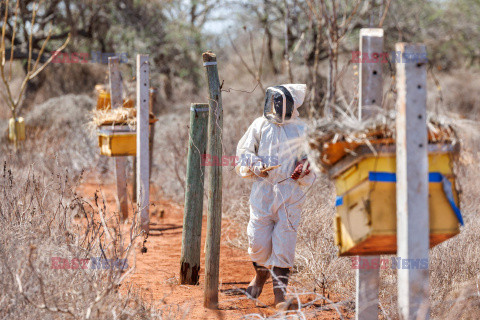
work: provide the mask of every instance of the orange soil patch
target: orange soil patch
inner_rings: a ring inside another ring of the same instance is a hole
[[[229,230],[241,230],[241,228],[232,228],[232,224],[228,221],[221,222],[223,231],[221,248],[220,267],[219,310],[210,310],[203,307],[204,263],[204,255],[203,251],[206,231],[206,216],[203,220],[200,284],[196,286],[179,285],[179,280],[183,215],[183,207],[167,200],[161,199],[152,199],[150,233],[145,244],[147,252],[141,254],[141,245],[136,250],[136,270],[125,282],[121,290],[124,294],[129,286],[140,291],[145,300],[158,306],[178,306],[180,311],[175,318],[190,319],[238,319],[250,314],[257,314],[250,319],[261,319],[275,314],[272,281],[268,281],[259,300],[261,305],[257,307],[254,301],[248,299],[243,292],[255,274],[248,255],[246,251],[231,247],[227,243],[227,238],[234,236],[234,232]],[[102,191],[110,210],[115,210],[115,185],[111,184],[101,186],[94,182],[87,182],[80,186],[78,193],[88,199],[93,197],[96,190]],[[332,308],[312,314],[313,307],[309,307],[309,319],[340,319],[338,313]],[[302,304],[311,300],[310,296],[302,296]],[[184,311],[188,313],[185,317],[180,316]],[[344,317],[346,311],[342,310]],[[86,181],[92,181],[91,177]]]

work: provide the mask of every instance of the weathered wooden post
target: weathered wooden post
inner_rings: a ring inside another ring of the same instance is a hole
[[[190,110],[189,144],[187,166],[186,186],[182,240],[182,247],[180,265],[180,284],[186,284],[197,285],[199,281],[201,243],[202,219],[205,171],[206,167],[202,166],[202,156],[206,154],[208,115],[208,104],[195,103],[191,105]]]
[[[360,57],[359,78],[360,82],[359,86],[360,90],[359,95],[359,109],[358,113],[359,119],[364,119],[374,114],[374,110],[365,107],[374,105],[382,107],[383,89],[382,65],[383,51],[383,29],[379,28],[364,28],[360,30]]]
[[[209,110],[208,133],[208,148],[207,153],[213,158],[213,164],[210,168],[208,186],[208,211],[206,243],[205,272],[204,306],[215,310],[218,306],[219,263],[220,253],[221,227],[222,211],[222,169],[221,165],[222,151],[222,140],[223,114],[220,83],[218,74],[216,54],[206,51],[203,55],[203,60],[207,78],[209,93]]]
[[[136,154],[137,162],[137,206],[140,212],[140,226],[148,235],[149,229],[149,157],[149,71],[148,55],[137,54],[137,73],[136,77],[137,83],[136,87],[137,97],[137,119],[136,123],[137,131],[137,150]]]
[[[401,57],[397,55],[396,68],[397,101],[396,106],[397,113],[396,122],[396,167],[397,183],[396,187],[397,199],[397,256],[402,259],[428,259],[429,251],[429,217],[428,194],[428,159],[427,148],[428,144],[426,118],[426,100],[427,96],[426,83],[426,49],[424,45],[416,44],[396,43],[396,51],[401,53]],[[429,308],[429,269],[408,268],[398,268],[398,302],[400,319],[423,319],[428,318]]]
[[[126,167],[127,157],[115,157],[115,170],[117,194],[117,209],[119,210],[121,218],[125,220],[128,218],[128,207],[127,186]],[[109,76],[111,100],[111,108],[113,109],[123,106],[123,101],[122,78],[119,68],[119,57],[108,57],[109,69]]]
[[[383,89],[382,68],[380,57],[383,51],[383,29],[375,28],[364,28],[360,30],[360,55],[359,78],[359,108],[358,110],[359,120],[364,120],[374,114],[368,107],[373,105],[382,106]],[[378,319],[379,270],[379,268],[363,268],[360,262],[359,267],[356,271],[356,320],[363,320]],[[374,260],[379,261],[380,256],[361,256],[360,259],[370,266]],[[374,55],[379,58],[374,62],[370,60]]]

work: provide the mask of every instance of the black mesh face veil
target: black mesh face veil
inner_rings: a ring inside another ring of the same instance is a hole
[[[286,120],[290,119],[293,113],[294,109],[294,101],[292,96],[288,90],[283,86],[276,86],[267,88],[266,93],[264,109],[264,115],[269,121],[280,124]]]

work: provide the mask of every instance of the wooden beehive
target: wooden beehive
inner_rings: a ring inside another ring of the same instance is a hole
[[[136,132],[131,130],[128,126],[118,126],[114,128],[108,127],[101,127],[98,132],[98,138],[100,150],[100,154],[112,157],[115,156],[132,156],[136,155]]]
[[[365,146],[356,150],[357,155],[353,157],[347,157],[338,162],[329,172],[335,183],[337,193],[335,225],[335,240],[341,256],[392,254],[397,253],[396,238],[396,158],[394,145],[386,145],[378,147],[375,155]],[[430,246],[432,247],[458,234],[461,217],[458,207],[458,195],[455,188],[455,182],[452,170],[452,153],[454,149],[452,145],[429,145],[429,202],[430,224]],[[451,188],[451,192],[444,191]]]

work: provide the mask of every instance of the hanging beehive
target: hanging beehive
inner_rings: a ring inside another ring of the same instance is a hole
[[[16,140],[19,141],[25,140],[26,136],[25,131],[25,123],[23,117],[20,117],[16,118],[10,118],[9,121],[9,140],[13,142],[14,140],[15,142],[15,132],[16,134]]]
[[[133,100],[124,98],[122,107],[111,109],[110,93],[101,85],[97,85],[96,89],[98,96],[96,108],[93,112],[92,122],[97,128],[98,141],[100,149],[100,154],[108,156],[136,156],[136,132],[135,128],[136,116],[136,110]],[[153,114],[150,114],[149,121],[150,125],[154,124],[157,120]]]
[[[102,127],[98,132],[98,139],[100,150],[100,154],[108,156],[132,156],[136,155],[136,133],[134,130],[130,130],[127,126],[118,126],[113,128],[109,127]]]
[[[127,125],[124,121],[122,124],[114,124],[119,122],[117,122],[107,119],[98,126],[97,132],[100,150],[100,154],[108,156],[136,156],[136,129],[132,126],[136,123],[129,118]],[[157,120],[152,114],[149,121],[149,125],[153,125]],[[133,112],[134,116],[135,112]]]
[[[380,110],[375,116],[361,123],[350,121],[323,119],[317,121],[315,128],[309,135],[309,158],[317,169],[322,168],[334,181],[337,195],[335,221],[335,240],[341,256],[393,254],[397,252],[396,177],[396,162],[395,129],[396,113],[392,111]],[[459,233],[459,225],[463,223],[459,207],[458,193],[455,187],[455,177],[453,171],[453,160],[458,150],[458,145],[455,132],[444,120],[430,115],[427,122],[428,135],[429,183],[429,200],[430,246],[432,247],[454,236]]]
[[[396,157],[394,149],[390,146],[390,152],[375,155],[371,152],[361,157],[352,157],[351,163],[346,159],[337,165],[343,167],[333,175],[337,193],[335,225],[335,241],[339,248],[340,256],[357,255],[368,255],[393,254],[397,252],[396,240]],[[429,204],[430,226],[430,248],[454,236],[459,233],[459,223],[463,223],[458,206],[458,199],[452,167],[452,146],[435,145],[434,152],[429,153]]]

